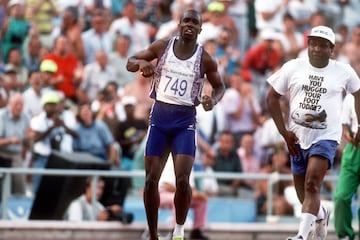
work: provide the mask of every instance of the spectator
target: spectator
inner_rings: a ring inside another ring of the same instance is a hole
[[[26,115],[30,118],[31,118],[39,114],[43,111],[43,106],[41,100],[42,97],[44,92],[43,86],[43,81],[41,75],[41,73],[39,69],[35,69],[30,71],[29,76],[29,82],[30,86],[22,93],[23,99],[24,97],[24,111]]]
[[[58,105],[60,101],[59,95],[54,91],[48,91],[43,95],[41,100],[43,105],[43,111],[31,119],[30,126],[34,136],[33,154],[32,165],[35,168],[45,168],[47,162],[53,148],[54,149],[59,150],[62,135],[64,131],[70,134],[74,132],[69,128],[68,128],[60,116]],[[33,177],[33,190],[34,194],[36,194],[41,178],[38,174]]]
[[[103,52],[107,55],[111,53],[113,48],[112,43],[112,39],[110,35],[107,30],[106,19],[106,14],[103,9],[98,9],[93,12],[91,19],[91,27],[86,31],[82,33],[81,37],[84,44],[84,48],[86,55],[85,64],[91,64],[97,60],[96,56],[99,51]]]
[[[257,99],[261,102],[266,90],[266,76],[272,72],[276,71],[279,67],[281,63],[281,54],[280,50],[276,48],[274,43],[278,40],[278,34],[272,29],[265,29],[260,32],[260,42],[251,47],[246,53],[243,62],[242,69],[251,72],[251,83],[253,86],[253,90],[256,91],[255,95]]]
[[[285,62],[289,60],[297,57],[299,53],[303,48],[303,37],[301,33],[296,30],[296,27],[294,18],[289,13],[285,13],[284,18],[283,16],[284,28],[283,30],[278,36],[281,45],[281,49],[283,53],[283,61]]]
[[[234,73],[239,69],[241,65],[240,58],[240,49],[235,45],[231,43],[231,35],[232,35],[229,29],[222,29],[217,39],[217,41],[216,58],[219,59],[219,62],[224,62],[225,68],[225,78]]]
[[[135,81],[132,82],[126,85],[124,89],[123,96],[134,96],[136,99],[137,103],[135,107],[135,118],[140,119],[144,119],[145,121],[149,121],[148,120],[149,113],[154,101],[153,99],[148,97],[149,92],[151,88],[151,77],[147,77],[141,76],[143,75],[138,72],[137,71]]]
[[[286,150],[286,143],[284,139],[277,129],[277,128],[273,119],[269,118],[263,123],[261,138],[259,139],[260,143],[263,148],[265,152],[265,161],[263,162],[268,163],[269,159],[270,161],[270,156],[280,148],[285,148]],[[288,128],[289,114],[289,105],[288,101],[286,97],[282,97],[280,100],[280,106],[282,114],[283,114],[286,125]]]
[[[180,5],[177,1],[174,1],[171,7],[171,12],[172,12],[171,16],[171,20],[168,21],[160,25],[156,34],[155,37],[156,40],[164,38],[164,39],[172,37],[178,34],[178,24],[180,20],[182,13],[185,9],[182,7]]]
[[[90,101],[90,102],[94,101],[99,93],[105,88],[106,84],[110,82],[115,81],[115,70],[108,63],[108,57],[106,52],[100,49],[96,54],[95,59],[97,61],[89,63],[85,66],[83,74],[83,79],[79,87],[78,92],[78,96],[81,101]]]
[[[241,164],[243,173],[251,173],[249,174],[259,173],[260,169],[261,159],[259,158],[259,154],[256,152],[255,147],[255,140],[253,135],[249,134],[246,134],[241,138],[239,147],[236,151],[239,157]],[[245,191],[250,190],[252,194],[254,189],[255,189],[256,181],[257,180],[244,180],[243,184],[245,189]],[[242,198],[241,194],[240,195]]]
[[[24,53],[24,61],[25,67],[29,70],[37,68],[39,68],[40,62],[41,61],[40,56],[40,49],[42,48],[42,44],[40,40],[39,36],[35,35],[30,35],[27,43],[27,47]]]
[[[288,5],[288,11],[294,19],[296,27],[296,31],[303,32],[307,30],[311,27],[310,24],[311,15],[316,11],[316,6],[315,1],[299,0],[291,0]]]
[[[10,50],[8,54],[8,62],[5,66],[5,68],[8,67],[14,69],[16,73],[16,77],[18,84],[18,90],[23,91],[28,85],[28,70],[23,64],[23,62],[20,49],[14,48]]]
[[[196,188],[194,179],[193,174],[190,174],[190,178],[189,180],[192,191],[191,201],[190,206],[194,211],[194,219],[192,229],[190,233],[190,239],[197,239],[206,240],[209,238],[203,234],[201,230],[206,224],[207,216],[207,197],[205,193],[200,191]],[[172,157],[169,157],[166,163],[162,174],[159,181],[160,207],[161,208],[168,208],[172,210],[173,214],[173,225],[175,225],[175,210],[174,199],[176,187],[175,176],[173,162]]]
[[[198,43],[203,44],[208,40],[211,39],[217,39],[221,32],[224,27],[224,22],[222,22],[222,18],[225,13],[225,8],[224,4],[220,2],[215,1],[210,3],[207,7],[208,19],[205,18],[202,26],[202,30],[198,36]]]
[[[121,98],[118,86],[116,82],[110,82],[106,84],[106,85],[103,91],[99,95],[98,93],[98,98],[91,103],[91,107],[92,111],[97,113],[97,118],[107,123],[111,131],[115,138],[116,134],[116,129],[118,121],[122,121],[126,119],[126,116],[123,104],[121,102]],[[103,109],[103,114],[99,113],[101,108]]]
[[[56,62],[50,59],[46,59],[41,61],[40,66],[41,77],[43,85],[43,89],[46,90],[54,90],[54,86],[53,86],[56,81],[55,75],[58,70],[58,66]]]
[[[117,130],[119,119],[116,113],[116,106],[117,104],[121,104],[118,99],[111,94],[109,90],[111,85],[107,84],[107,86],[98,94],[98,98],[91,103],[91,108],[93,112],[95,112],[97,120],[102,121],[107,125],[113,137],[116,138]],[[115,82],[111,82],[109,83],[113,83]]]
[[[278,31],[282,31],[283,29],[283,16],[285,13],[288,4],[290,0],[276,0],[272,1],[262,0],[255,0],[256,25],[256,26],[259,31],[260,32],[267,28],[275,29]]]
[[[96,12],[100,10],[101,11],[106,15],[104,16],[111,16],[112,0],[87,0],[83,2],[84,10],[84,29],[85,31],[89,30],[93,17],[95,13]]]
[[[228,7],[228,11],[229,15],[233,20],[235,24],[237,32],[237,42],[233,42],[233,45],[237,46],[237,47],[240,51],[240,59],[242,60],[244,56],[245,52],[246,52],[250,45],[250,39],[249,22],[248,17],[250,14],[249,8],[250,2],[246,0],[234,0],[230,1],[223,1],[226,2],[230,2],[231,5]],[[255,1],[250,1],[253,2]]]
[[[28,34],[30,27],[29,23],[24,19],[24,4],[22,0],[10,0],[8,3],[9,15],[7,19],[6,18],[1,30],[2,42],[2,54],[3,62],[7,63],[8,59],[9,51],[15,48],[20,49],[22,58],[24,56],[23,45]]]
[[[127,60],[129,56],[129,51],[131,44],[131,39],[129,36],[125,35],[116,36],[114,50],[109,56],[109,65],[113,67],[115,69],[115,73],[116,75],[115,80],[121,90],[122,89],[126,86],[125,85],[135,80],[136,76],[134,73],[127,71],[126,67]]]
[[[112,205],[107,208],[99,201],[102,196],[105,187],[105,183],[103,179],[99,179],[96,184],[95,202],[92,202],[92,178],[86,178],[84,193],[77,198],[71,201],[68,207],[64,216],[65,220],[74,221],[108,221],[111,217],[111,213],[119,213],[123,210],[120,206],[116,205]]]
[[[360,48],[360,24],[358,24],[358,25],[354,27],[351,33],[351,37],[350,41],[344,44],[343,48],[343,52],[345,56],[349,59],[350,63],[350,64],[354,69],[359,77],[360,75],[360,54],[359,56]]]
[[[288,187],[293,187],[293,182],[291,181],[282,180],[277,182],[273,186],[273,199],[272,211],[276,215],[289,215],[293,214],[293,206],[286,200],[285,193],[285,189]],[[280,148],[270,156],[270,163],[262,167],[260,171],[261,173],[274,174],[289,174],[291,173],[289,157],[287,151],[282,148]],[[268,180],[258,180],[256,186],[256,194],[258,209],[259,214],[267,214],[267,207]]]
[[[77,135],[78,133],[78,138],[75,138],[73,142],[73,149],[76,151],[81,151],[88,152],[104,160],[109,162],[112,166],[119,166],[119,161],[118,154],[115,147],[115,142],[109,129],[105,123],[101,121],[96,120],[88,102],[83,102],[78,107],[78,111],[77,118],[79,123],[76,129]]]
[[[82,32],[82,25],[81,20],[79,14],[79,10],[77,6],[69,6],[63,11],[62,18],[62,22],[60,26],[53,31],[52,36],[53,38],[60,35],[64,35],[68,38],[69,42],[70,51],[83,63],[85,63],[86,52],[85,52],[83,40],[81,36]]]
[[[223,131],[220,135],[218,141],[218,146],[215,161],[213,168],[215,172],[222,172],[237,173],[242,172],[242,168],[240,160],[235,150],[234,145],[234,138],[232,133],[228,131]],[[241,180],[237,179],[227,180],[229,179],[218,179],[219,187],[219,196],[237,196],[238,192],[238,188],[241,184]]]
[[[116,139],[120,145],[123,151],[122,158],[122,169],[126,170],[130,170],[132,169],[134,154],[138,150],[139,146],[146,134],[148,125],[144,119],[136,119],[134,113],[136,104],[137,104],[135,96],[125,96],[121,99],[124,106],[126,114],[126,120],[119,122],[117,129],[117,135]]]
[[[73,152],[73,139],[78,137],[77,133],[75,131],[77,120],[76,122],[76,117],[73,111],[69,110],[66,101],[66,99],[63,92],[58,91],[56,92],[59,96],[59,101],[58,106],[59,116],[60,118],[63,122],[65,127],[60,130],[61,137],[61,141],[59,145],[59,149],[58,150],[62,152]]]
[[[29,119],[23,111],[24,99],[20,93],[17,93],[10,97],[7,109],[0,110],[0,157],[7,158],[11,160],[11,167],[17,168],[21,168],[24,166],[23,161],[26,153],[30,146],[30,133],[29,129],[30,121]],[[24,195],[26,191],[26,180],[24,174],[12,174],[12,185],[11,193],[17,195]]]
[[[23,89],[25,85],[19,78],[18,80],[17,70],[15,66],[12,65],[14,64],[7,64],[5,67],[5,77],[6,77],[9,84],[9,93],[11,96],[11,93],[23,90]]]
[[[250,83],[245,81],[239,73],[235,73],[230,76],[230,83],[231,87],[226,90],[223,98],[221,102],[225,115],[225,128],[229,131],[234,135],[235,147],[238,148],[241,138],[244,134],[253,134],[256,129],[259,115],[260,111],[260,107],[257,99],[253,92],[253,89]]]
[[[26,18],[29,23],[36,28],[40,35],[41,41],[44,46],[51,47],[52,45],[52,39],[51,35],[53,28],[53,23],[52,19],[57,18],[59,14],[59,12],[56,5],[56,1],[52,0],[25,0],[26,7],[27,9],[26,14]]]
[[[208,196],[217,196],[219,193],[219,189],[218,180],[214,177],[212,177],[214,171],[213,167],[215,163],[216,152],[210,151],[202,154],[202,164],[204,169],[204,173],[210,175],[201,179],[201,190]]]
[[[346,42],[341,34],[337,33],[335,35],[335,44],[333,52],[332,59],[337,60],[344,63],[349,64],[349,59],[348,57],[344,55],[343,50],[344,45]]]
[[[79,104],[78,111],[78,124],[76,131],[79,137],[74,139],[73,144],[74,151],[82,151],[87,152],[106,161],[111,165],[111,169],[119,169],[120,167],[119,149],[108,127],[104,122],[94,119],[94,114],[91,110],[89,103],[85,102]],[[116,204],[122,207],[129,187],[129,181],[125,178],[105,178],[105,186],[104,193],[100,201],[106,206]]]
[[[136,8],[136,4],[132,1],[127,1],[122,12],[122,17],[113,21],[110,26],[109,33],[114,37],[118,34],[130,36],[131,38],[131,45],[129,55],[133,55],[136,52],[138,52],[146,48],[150,45],[150,36],[148,28],[146,24],[142,22],[137,19]]]
[[[306,29],[303,32],[304,49],[308,47],[308,42],[307,44],[308,39],[308,35],[310,34],[311,27],[312,28],[316,26],[325,25],[325,23],[326,23],[324,14],[320,11],[317,11],[313,13],[310,18],[310,26]]]
[[[70,52],[69,43],[69,39],[65,36],[61,35],[56,38],[54,43],[54,47],[53,52],[43,58],[45,59],[49,59],[54,61],[57,66],[57,70],[53,79],[52,80],[51,85],[53,85],[56,90],[62,91],[65,95],[65,97],[73,101],[73,102],[77,102],[77,98],[76,93],[78,87],[81,79],[82,66],[80,62],[77,57],[74,53]]]

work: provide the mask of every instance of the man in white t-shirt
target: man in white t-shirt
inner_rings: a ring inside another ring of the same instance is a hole
[[[292,60],[284,64],[281,69],[267,79],[270,86],[267,96],[268,109],[280,133],[285,139],[291,158],[291,164],[297,195],[302,205],[301,219],[298,234],[294,237],[287,238],[288,240],[303,239],[325,239],[327,234],[327,227],[330,213],[325,207],[320,205],[320,189],[326,172],[333,164],[335,154],[342,135],[341,116],[341,111],[344,91],[354,95],[356,112],[360,117],[360,79],[351,66],[331,59],[335,43],[335,35],[331,28],[324,26],[318,26],[311,29],[308,39],[308,58],[300,58]],[[287,128],[280,108],[279,101],[280,97],[288,93],[290,97],[290,120]],[[357,133],[353,144],[357,147],[360,139],[360,133]],[[312,225],[316,226],[309,238]]]

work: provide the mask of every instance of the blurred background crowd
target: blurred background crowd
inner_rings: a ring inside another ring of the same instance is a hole
[[[0,7],[0,109],[0,158],[10,158],[12,167],[31,167],[44,168],[53,149],[65,152],[84,151],[107,161],[116,169],[129,171],[143,169],[143,156],[148,120],[153,100],[148,97],[152,79],[127,71],[125,66],[129,56],[147,47],[155,39],[166,38],[176,35],[179,19],[184,9],[193,8],[202,13],[203,25],[198,40],[218,63],[218,68],[227,88],[224,98],[209,112],[205,112],[201,106],[197,107],[198,121],[198,151],[193,171],[217,172],[270,173],[291,173],[286,145],[268,114],[264,100],[267,87],[266,78],[288,60],[307,56],[307,35],[312,26],[325,25],[332,27],[336,33],[336,43],[333,58],[350,64],[360,76],[360,0],[192,0],[1,0]],[[259,215],[266,213],[267,181],[259,180],[220,180],[206,178],[197,180],[197,188],[208,196],[252,197],[257,202]],[[298,206],[291,181],[281,181],[275,186],[273,208],[275,214],[294,214]],[[141,192],[144,182],[142,178],[128,178],[114,183],[110,195],[121,192],[120,197],[113,201],[104,200],[103,204],[110,206],[115,202],[121,207],[128,192]],[[31,177],[15,174],[12,180],[12,194],[33,196],[36,192],[41,177]],[[324,184],[324,198],[331,200],[332,184]],[[287,98],[282,100],[283,114],[289,118]],[[211,86],[205,82],[204,92],[211,93]],[[338,163],[328,174],[337,174]],[[342,156],[340,145],[338,157]]]

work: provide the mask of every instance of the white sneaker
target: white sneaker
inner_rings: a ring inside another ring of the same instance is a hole
[[[331,215],[330,211],[323,207],[322,208],[324,212],[324,218],[315,221],[315,228],[312,232],[309,239],[312,240],[325,240],[327,235],[327,228],[329,223],[330,213]]]

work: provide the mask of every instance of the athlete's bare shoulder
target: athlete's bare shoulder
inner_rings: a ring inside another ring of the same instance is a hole
[[[159,39],[155,41],[150,45],[149,50],[150,50],[156,54],[158,58],[161,56],[167,46],[168,43],[170,39]]]
[[[203,72],[205,73],[212,72],[216,72],[217,70],[217,64],[215,60],[212,56],[210,56],[208,52],[204,50],[203,52],[202,61]]]

